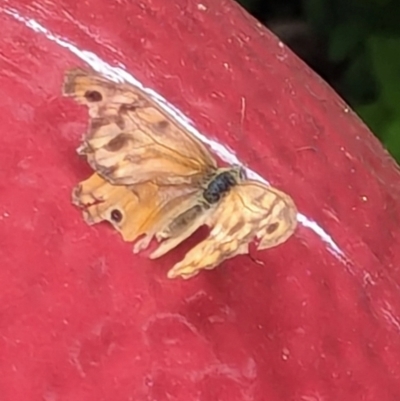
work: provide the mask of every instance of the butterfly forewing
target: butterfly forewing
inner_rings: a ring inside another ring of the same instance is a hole
[[[89,163],[95,171],[114,184],[129,185],[155,179],[161,184],[176,184],[196,182],[216,169],[215,161],[202,143],[189,134],[178,122],[167,116],[160,106],[140,89],[128,84],[115,84],[94,73],[88,73],[78,68],[67,73],[64,86],[64,94],[73,97],[77,102],[88,106],[91,119],[90,126],[80,153],[86,154]]]

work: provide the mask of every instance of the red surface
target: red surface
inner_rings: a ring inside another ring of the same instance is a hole
[[[232,2],[207,0],[87,1],[12,1],[1,4],[0,79],[1,135],[0,168],[0,397],[2,401],[123,400],[275,401],[400,400],[400,176],[397,167],[363,125],[324,82],[320,80],[270,34]],[[70,201],[71,188],[90,173],[86,163],[74,153],[82,132],[86,129],[87,111],[59,95],[64,69],[85,63],[48,36],[51,32],[114,65],[121,64],[144,84],[156,90],[193,119],[200,131],[232,147],[240,159],[293,197],[301,213],[317,222],[334,240],[345,256],[342,260],[333,254],[317,234],[303,225],[285,245],[256,254],[266,265],[261,267],[246,256],[236,258],[189,281],[166,279],[166,272],[188,245],[155,262],[131,253],[131,248],[107,225],[88,227]],[[47,34],[33,30],[33,19],[49,30]],[[32,19],[29,28],[20,18]]]

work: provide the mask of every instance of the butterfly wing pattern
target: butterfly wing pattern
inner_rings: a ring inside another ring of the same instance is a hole
[[[119,231],[125,241],[134,242],[134,252],[139,252],[148,247],[154,237],[159,243],[157,249],[150,254],[150,258],[158,258],[177,246],[204,224],[210,227],[209,236],[191,249],[168,273],[168,277],[192,277],[203,269],[213,269],[226,259],[249,252],[249,244],[255,240],[259,250],[276,246],[286,241],[293,233],[297,224],[297,209],[292,199],[286,194],[272,187],[232,174],[233,185],[222,194],[217,193],[218,201],[210,201],[210,197],[205,196],[205,190],[221,171],[229,175],[229,169],[218,169],[216,162],[203,144],[195,138],[170,116],[166,114],[154,100],[140,89],[127,84],[119,84],[112,82],[92,71],[74,69],[67,72],[64,83],[63,93],[88,107],[90,119],[89,129],[77,151],[85,156],[95,172],[92,176],[78,184],[73,193],[73,203],[82,208],[85,221],[90,225],[107,220]]]

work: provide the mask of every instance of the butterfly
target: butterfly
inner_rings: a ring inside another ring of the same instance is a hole
[[[264,183],[246,178],[245,170],[241,166],[218,167],[215,159],[205,146],[143,90],[127,83],[115,83],[95,72],[81,69],[73,69],[66,72],[63,87],[63,94],[88,107],[90,120],[88,132],[84,136],[82,145],[78,149],[78,153],[85,156],[94,173],[91,177],[79,183],[73,191],[73,203],[82,209],[85,221],[90,225],[107,220],[119,231],[125,241],[135,242],[133,249],[135,253],[147,248],[154,238],[159,246],[149,255],[152,259],[160,257],[176,247],[203,225],[210,227],[209,235],[187,252],[184,258],[173,266],[168,273],[169,278],[181,277],[190,278],[203,269],[213,269],[226,259],[249,252],[249,244],[255,240],[258,250],[270,248],[283,243],[294,233],[297,223],[297,210],[292,198],[283,192]]]

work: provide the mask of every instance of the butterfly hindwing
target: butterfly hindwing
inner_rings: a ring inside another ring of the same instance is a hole
[[[183,260],[176,264],[168,273],[168,277],[173,278],[179,276],[188,278],[196,274],[202,269],[213,269],[225,260],[240,254],[249,253],[249,244],[254,240],[258,241],[257,249],[267,249],[278,245],[286,241],[293,233],[297,224],[297,210],[291,198],[283,192],[255,181],[246,181],[234,186],[222,200],[205,222],[211,229],[209,236],[189,251]]]

